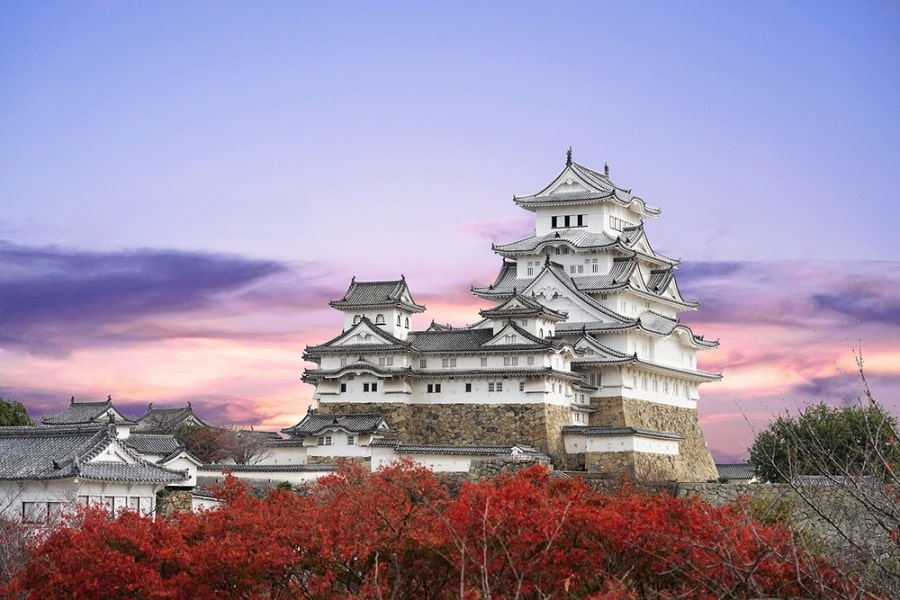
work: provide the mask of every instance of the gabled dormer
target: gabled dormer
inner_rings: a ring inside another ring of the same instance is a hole
[[[480,311],[480,315],[491,322],[494,333],[499,333],[510,320],[535,337],[541,338],[553,335],[555,324],[566,319],[566,313],[553,310],[543,305],[531,296],[515,293],[514,295],[494,308]]]
[[[369,319],[373,324],[398,339],[405,340],[412,326],[411,319],[413,314],[424,312],[425,306],[416,304],[411,295],[404,277],[399,280],[385,281],[357,282],[354,276],[347,291],[341,299],[332,301],[328,305],[345,313],[344,330],[348,330],[365,318]]]
[[[531,334],[512,321],[500,322],[495,323],[493,336],[482,345],[482,349],[488,349],[494,347],[500,349],[505,346],[514,346],[519,348],[528,347],[550,347],[550,341]]]

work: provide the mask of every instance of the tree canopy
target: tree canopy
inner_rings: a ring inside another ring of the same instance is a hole
[[[781,525],[764,526],[751,520],[743,504],[717,508],[697,500],[636,491],[626,486],[611,494],[599,493],[578,480],[553,477],[541,466],[475,483],[452,487],[425,469],[404,461],[369,474],[362,466],[348,464],[299,493],[278,489],[259,499],[234,479],[228,479],[220,493],[224,503],[219,509],[175,514],[174,518],[152,520],[127,511],[114,518],[100,509],[87,507],[74,520],[54,530],[31,546],[29,558],[1,593],[23,598],[205,598],[316,599],[333,598],[458,599],[589,598],[611,600],[653,598],[864,597],[864,591],[824,560],[796,546],[789,530]]]
[[[0,426],[25,426],[34,425],[28,414],[26,409],[22,403],[9,401],[0,398]]]
[[[819,476],[842,477],[874,476],[882,479],[893,466],[900,464],[900,444],[896,444],[897,421],[879,405],[872,401],[865,404],[835,408],[822,403],[807,407],[794,416],[786,415],[777,418],[757,436],[750,450],[750,461],[754,466],[757,476],[768,482],[784,482],[799,476]]]

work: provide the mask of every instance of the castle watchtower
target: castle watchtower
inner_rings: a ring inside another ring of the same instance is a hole
[[[405,278],[401,276],[401,280],[356,282],[354,276],[347,291],[340,300],[331,301],[329,305],[345,313],[344,332],[359,323],[364,317],[369,319],[374,325],[397,339],[406,340],[411,327],[411,318],[413,314],[423,312],[426,307],[415,303],[409,291]]]

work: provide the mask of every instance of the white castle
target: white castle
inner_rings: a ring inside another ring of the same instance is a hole
[[[316,409],[287,433],[307,447],[310,460],[344,455],[373,457],[379,452],[453,456],[485,456],[498,453],[544,456],[557,468],[615,473],[624,471],[656,478],[701,482],[718,476],[698,423],[699,386],[722,377],[697,368],[697,352],[718,346],[679,322],[679,313],[699,305],[682,297],[674,277],[679,261],[652,250],[643,223],[661,212],[611,181],[608,166],[602,173],[573,162],[570,148],[564,169],[538,193],[513,198],[516,205],[535,215],[534,235],[492,248],[503,260],[494,283],[471,291],[496,305],[480,312],[480,320],[466,327],[432,325],[424,331],[411,330],[411,316],[426,309],[415,302],[405,279],[390,281],[352,281],[345,295],[329,304],[344,313],[343,332],[323,344],[307,347],[303,358],[317,365],[304,371],[303,380],[315,386]]]

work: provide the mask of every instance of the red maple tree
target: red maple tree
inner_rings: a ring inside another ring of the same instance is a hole
[[[798,548],[786,527],[760,525],[749,518],[746,504],[716,508],[699,501],[637,491],[626,486],[611,494],[601,494],[579,481],[554,477],[542,466],[456,487],[408,461],[370,473],[351,463],[300,493],[278,489],[261,498],[230,477],[219,492],[224,502],[220,508],[153,520],[127,512],[114,517],[99,509],[86,509],[33,545],[28,562],[2,591],[10,597],[195,599],[246,598],[407,598],[412,599],[499,598],[745,598],[768,597],[843,598],[864,597],[864,591],[831,564]]]

